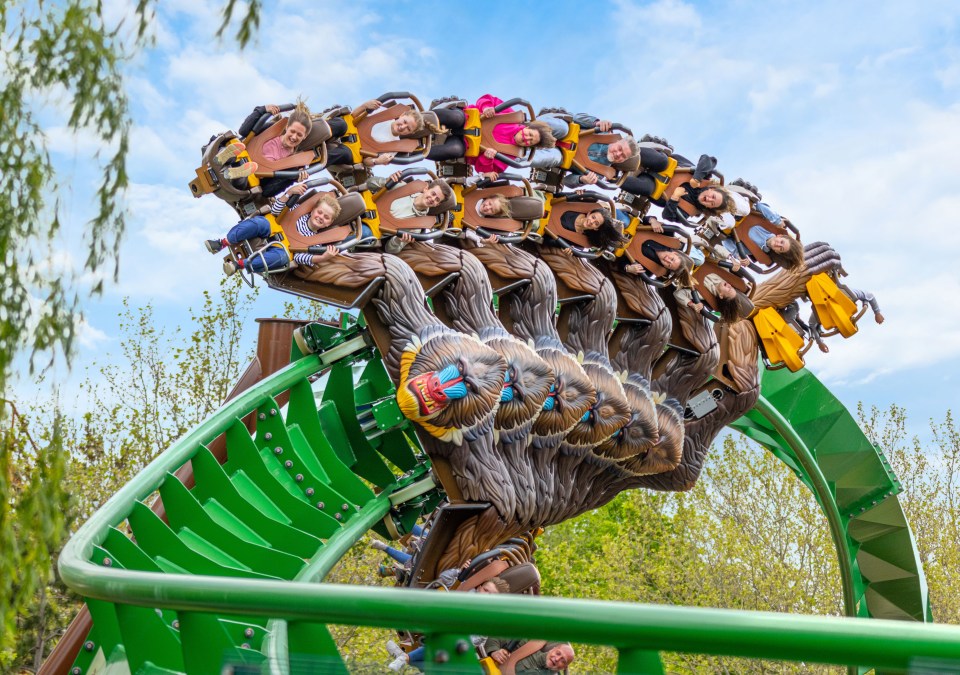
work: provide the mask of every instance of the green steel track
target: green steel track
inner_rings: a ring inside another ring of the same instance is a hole
[[[416,629],[428,634],[428,672],[480,672],[467,639],[472,634],[531,636],[613,646],[620,651],[619,673],[657,672],[660,650],[840,664],[896,670],[948,662],[960,664],[960,629],[922,624],[930,619],[925,584],[912,537],[897,499],[899,485],[882,453],[868,442],[848,413],[811,373],[767,372],[756,409],[731,426],[773,451],[812,489],[827,516],[840,559],[848,615],[861,618],[815,617],[526,597],[518,598],[330,585],[320,583],[348,549],[371,528],[387,536],[406,529],[442,497],[395,402],[383,365],[358,326],[346,329],[321,328],[324,351],[303,358],[294,347],[295,362],[239,395],[176,443],[108,501],[69,541],[58,563],[63,580],[86,599],[94,622],[71,672],[220,673],[224,663],[246,666],[251,673],[347,672],[326,625],[336,623]],[[221,464],[207,448],[221,435],[226,439],[227,461]],[[189,463],[194,477],[189,488],[174,475]],[[243,420],[255,413],[257,430],[252,436]],[[149,508],[161,496],[165,519]]]

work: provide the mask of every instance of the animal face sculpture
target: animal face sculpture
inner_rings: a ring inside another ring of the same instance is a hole
[[[556,378],[543,405],[543,409],[534,426],[534,433],[544,436],[568,432],[578,421],[596,402],[596,391],[579,363],[568,353],[555,349],[542,349],[537,352],[554,372]]]
[[[423,342],[414,335],[401,355],[399,386],[397,390],[397,400],[403,414],[440,440],[455,443],[462,442],[463,434],[483,423],[496,413],[504,383],[506,364],[498,354],[473,337],[446,331]]]

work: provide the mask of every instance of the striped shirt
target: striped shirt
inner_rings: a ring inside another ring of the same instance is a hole
[[[316,235],[318,232],[312,229],[309,224],[310,213],[309,212],[300,216],[296,221],[296,228],[299,234],[307,237]],[[311,266],[313,265],[312,260],[314,254],[303,252],[295,254],[293,259],[297,264]],[[271,208],[271,213],[275,216],[279,216],[286,206],[285,202],[275,199]]]

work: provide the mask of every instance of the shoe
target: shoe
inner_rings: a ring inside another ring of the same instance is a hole
[[[224,244],[222,240],[218,239],[205,240],[205,247],[211,254],[215,254],[219,252],[224,248]]]
[[[396,568],[392,565],[381,563],[378,569],[378,573],[380,577],[397,577],[397,573]]]
[[[387,545],[383,542],[379,540],[373,540],[370,544],[371,548],[381,551],[386,551]]]
[[[387,666],[389,670],[397,672],[401,671],[407,664],[407,658],[405,655],[398,657]]]
[[[223,265],[223,271],[226,276],[231,276],[236,273],[239,269],[237,263],[231,260],[226,260]]]
[[[406,652],[393,640],[388,640],[385,645],[387,650],[392,657],[396,658],[402,658],[406,659]]]
[[[230,143],[221,149],[215,157],[214,161],[221,166],[222,166],[228,162],[235,159],[246,149],[243,143],[238,142],[236,143]]]
[[[228,180],[233,180],[248,177],[257,171],[258,167],[257,162],[246,162],[238,166],[229,167],[223,171],[224,178]]]

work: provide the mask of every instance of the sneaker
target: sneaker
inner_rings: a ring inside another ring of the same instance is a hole
[[[373,540],[370,544],[371,548],[381,551],[386,551],[387,547],[386,543],[379,540]]]
[[[226,260],[223,265],[223,271],[226,276],[231,276],[236,273],[239,269],[237,263],[232,260]]]
[[[401,671],[407,664],[407,657],[404,655],[396,658],[387,666],[389,670],[396,672]]]
[[[215,254],[219,252],[224,248],[224,244],[222,240],[218,239],[205,240],[205,247],[211,254]]]
[[[381,563],[378,569],[378,573],[380,577],[396,577],[396,568],[390,564]]]
[[[388,640],[385,645],[387,650],[392,657],[397,658],[403,657],[402,658],[406,659],[406,654],[402,648],[393,640]]]
[[[221,149],[215,157],[214,161],[221,166],[232,160],[234,160],[246,149],[243,143],[238,142],[236,143],[230,143]]]
[[[248,177],[257,171],[258,167],[257,162],[246,162],[238,166],[232,166],[225,169],[223,173],[224,178],[228,180],[233,180]]]

